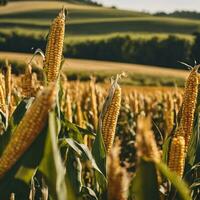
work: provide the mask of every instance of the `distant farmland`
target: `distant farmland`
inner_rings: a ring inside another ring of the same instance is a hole
[[[160,17],[152,16],[148,14],[140,12],[128,11],[94,6],[90,6],[78,3],[69,3],[49,1],[39,1],[27,2],[21,1],[19,2],[11,2],[5,7],[0,7],[0,32],[8,32],[17,31],[18,33],[40,35],[46,36],[51,19],[55,17],[59,9],[63,6],[68,9],[67,32],[67,39],[79,40],[80,39],[99,39],[103,37],[110,37],[114,35],[124,35],[128,34],[132,37],[137,37],[148,38],[153,36],[164,37],[170,34],[174,34],[180,37],[183,37],[192,40],[192,33],[200,29],[200,22],[196,20],[167,17]]]
[[[188,71],[184,70],[180,70],[163,68],[152,66],[143,65],[135,64],[131,64],[111,62],[99,61],[92,60],[70,59],[65,59],[62,69],[63,72],[67,74],[69,78],[74,78],[84,80],[90,79],[90,76],[93,75],[102,80],[107,79],[114,75],[118,73],[125,72],[128,76],[125,80],[124,84],[133,85],[149,85],[156,86],[161,85],[170,86],[175,85],[182,86],[184,85],[184,81],[188,74]],[[15,63],[21,63],[25,65],[29,62],[32,57],[31,54],[20,53],[0,52],[0,56],[1,60],[7,59]],[[41,56],[37,56],[34,60],[33,63],[35,66],[40,67],[42,66],[42,60]]]

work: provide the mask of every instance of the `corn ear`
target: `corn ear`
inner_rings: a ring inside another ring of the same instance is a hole
[[[24,97],[28,98],[32,96],[33,87],[32,72],[32,66],[30,65],[28,65],[25,70],[25,73],[23,77],[22,75],[22,93]]]
[[[2,112],[7,113],[6,110],[7,112],[6,105],[5,98],[3,86],[1,84],[0,86],[0,108]]]
[[[102,132],[103,138],[105,145],[107,153],[109,152],[112,146],[114,140],[115,132],[116,127],[119,113],[121,104],[121,89],[119,85],[117,84],[112,98],[110,104],[108,106],[102,121]]]
[[[45,55],[44,68],[46,72],[48,82],[55,82],[57,79],[59,73],[61,62],[63,47],[64,40],[65,26],[65,14],[63,9],[59,14],[54,20],[51,26],[47,44],[46,49]]]
[[[50,108],[51,108],[55,101],[55,96],[56,91],[55,86],[48,86],[50,87],[44,89],[35,100],[20,122],[19,124],[14,131],[10,140],[8,144],[3,152],[1,157],[0,158],[0,178],[2,178],[11,168],[24,153],[30,146],[44,127],[46,121],[48,117],[48,112]]]
[[[183,136],[177,136],[173,138],[172,141],[170,149],[169,156],[168,165],[171,170],[175,172],[181,177],[182,177],[184,171],[185,159],[185,140]]]
[[[195,66],[192,70],[186,82],[186,83],[183,100],[181,116],[180,125],[183,129],[184,136],[185,140],[185,151],[187,152],[188,147],[192,133],[193,129],[194,115],[196,107],[197,98],[198,92],[198,75],[197,71],[199,67],[200,66]]]

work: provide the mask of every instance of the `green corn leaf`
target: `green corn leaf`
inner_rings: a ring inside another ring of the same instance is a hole
[[[70,122],[68,122],[67,123],[69,126],[69,123],[71,123],[70,127],[74,129],[77,129],[75,130],[80,132],[79,133],[85,136],[86,135],[93,137],[97,135],[93,132],[86,129],[84,129],[79,126]],[[73,126],[71,125],[73,124]]]
[[[43,158],[40,164],[39,168],[40,172],[44,175],[45,180],[49,189],[50,194],[53,199],[57,200],[61,200],[66,199],[67,192],[66,189],[65,181],[64,176],[65,178],[65,172],[63,164],[61,160],[60,152],[59,151],[57,144],[57,140],[56,135],[57,137],[56,128],[56,122],[55,115],[52,111],[49,115],[49,122],[48,133],[44,149],[45,147]]]
[[[95,160],[97,164],[97,165],[102,172],[103,172],[104,176],[106,176],[106,153],[105,146],[103,141],[102,134],[99,132],[98,132],[95,138],[95,139],[92,149],[92,154],[95,159]]]
[[[78,196],[77,195],[70,179],[70,178],[66,172],[65,179],[67,190],[67,195],[66,199],[75,200],[79,200]]]
[[[175,173],[170,171],[170,169],[163,163],[155,163],[157,168],[163,176],[167,178],[172,184],[177,191],[180,196],[182,200],[191,200],[190,193],[190,192],[187,186],[183,180]]]
[[[23,117],[25,113],[32,103],[34,98],[31,98],[27,100],[22,100],[19,104],[15,110],[8,123],[8,126],[4,134],[2,135],[0,135],[0,156],[2,153],[9,141],[12,133],[13,133],[14,129],[19,123]]]
[[[163,151],[162,155],[162,159],[164,163],[167,163],[168,161],[168,155],[170,148],[171,139],[172,139],[170,135],[169,137],[167,137],[163,144],[163,148],[161,149],[163,149],[162,153]]]
[[[99,168],[96,163],[95,160],[92,155],[90,151],[86,145],[82,144],[80,144],[72,139],[68,138],[67,137],[66,141],[73,150],[78,154],[82,161],[90,161],[93,167],[104,179],[105,181],[106,179],[104,175]]]
[[[59,134],[59,138],[65,138],[67,137],[72,138],[80,143],[83,143],[84,136],[86,135],[92,138],[96,135],[95,133],[89,130],[85,129],[84,129],[73,123],[68,121],[65,117],[63,113],[61,113],[61,130]]]
[[[92,189],[88,187],[82,186],[81,191],[81,195],[84,199],[91,200],[98,200],[98,199],[95,193]]]
[[[31,182],[30,181],[32,178],[36,173],[36,169],[24,167],[25,166],[21,166],[15,175],[15,179],[18,179],[24,181],[27,185]]]
[[[70,147],[67,153],[66,170],[66,176],[67,182],[66,180],[68,187],[70,184],[70,189],[72,194],[68,194],[68,195],[78,197],[77,196],[80,194],[82,185],[81,175],[82,171],[82,166],[80,160],[80,158],[76,155],[75,151],[73,151]],[[69,196],[68,197],[69,200]]]
[[[46,126],[41,132],[33,143],[15,164],[8,172],[0,181],[0,199],[9,199],[10,192],[14,192],[16,195],[16,200],[20,199],[28,199],[28,197],[30,190],[28,183],[29,184],[36,171],[37,168],[43,156],[43,149],[46,137],[47,130]],[[11,136],[15,128],[21,120],[24,115],[24,114],[31,104],[33,99],[28,99],[30,100],[24,100],[19,104],[14,112],[7,129],[5,135],[6,133],[5,138],[1,138],[1,147],[3,151],[5,147]],[[4,139],[4,143],[2,142]],[[40,149],[40,151],[37,150]]]
[[[145,159],[141,159],[141,160],[138,166],[138,170],[136,171],[136,175],[131,182],[130,187],[130,196],[135,199],[140,200],[148,200],[146,199],[158,200],[160,199],[159,194],[159,187],[158,183],[157,178],[156,166],[154,162]]]
[[[62,139],[66,141],[64,142],[63,140],[62,145],[62,147],[65,145],[63,144],[67,142],[68,146],[76,153],[76,157],[77,156],[80,158],[81,162],[88,162],[88,160],[91,164],[91,165],[95,171],[95,181],[98,186],[98,188],[101,188],[100,192],[99,190],[98,192],[102,193],[103,192],[106,190],[107,181],[106,178],[97,165],[96,162],[87,146],[86,146],[83,144],[81,144],[74,140],[70,138],[66,138],[68,139]]]

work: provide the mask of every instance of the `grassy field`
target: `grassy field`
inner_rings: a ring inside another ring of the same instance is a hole
[[[99,81],[103,81],[107,80],[111,77],[119,73],[125,72],[128,77],[121,83],[128,85],[145,85],[160,86],[158,85],[172,86],[176,85],[180,86],[184,86],[184,79],[188,76],[188,71],[184,70],[178,70],[144,65],[132,64],[121,63],[100,61],[75,59],[65,59],[65,61],[62,68],[64,73],[68,75],[72,79],[89,80],[91,75],[96,76]],[[0,52],[0,60],[4,60],[7,59],[11,61],[25,64],[29,62],[32,56],[31,54],[4,52]],[[42,60],[41,56],[34,57],[33,64],[36,66],[41,68],[42,64]]]
[[[93,6],[75,3],[38,1],[29,2],[20,1],[18,2],[11,2],[5,7],[0,7],[0,32],[9,32],[13,31],[25,34],[39,34],[45,37],[47,34],[48,28],[51,21],[56,15],[59,9],[63,6],[68,10],[67,30],[68,36],[68,40],[72,39],[76,40],[81,39],[83,40],[88,39],[100,39],[103,37],[109,37],[117,34],[121,35],[128,34],[132,37],[137,37],[147,38],[155,36],[161,37],[165,37],[170,34],[174,34],[192,40],[192,33],[196,31],[200,30],[200,23],[198,20],[184,19],[165,17],[157,17],[141,12],[127,11],[115,9]]]

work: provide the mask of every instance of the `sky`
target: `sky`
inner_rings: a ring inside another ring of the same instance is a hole
[[[105,5],[110,6],[114,5],[120,8],[132,10],[146,11],[153,12],[163,11],[167,12],[171,12],[175,10],[183,10],[196,11],[200,12],[200,0],[96,0],[96,1]]]

